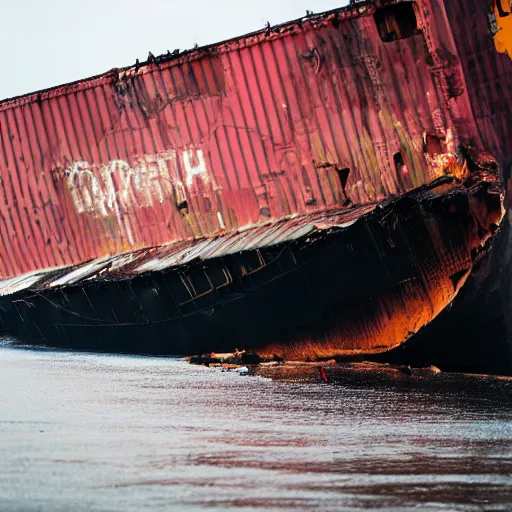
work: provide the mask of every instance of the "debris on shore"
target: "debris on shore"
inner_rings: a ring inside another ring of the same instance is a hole
[[[237,371],[242,375],[258,376],[282,382],[343,385],[368,387],[383,386],[426,388],[459,388],[467,390],[485,391],[494,388],[507,393],[512,400],[512,377],[480,374],[471,374],[444,372],[436,366],[413,367],[409,365],[395,365],[384,363],[366,361],[356,362],[339,362],[335,360],[312,362],[272,360],[263,360],[254,354],[238,351],[233,353],[218,354],[214,353],[191,357],[188,359],[191,364],[202,365],[227,371]]]

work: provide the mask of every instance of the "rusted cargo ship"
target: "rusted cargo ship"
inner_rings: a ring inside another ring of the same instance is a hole
[[[419,358],[435,364],[467,350],[477,362],[491,350],[493,360],[508,363],[510,322],[510,222],[505,215],[505,181],[510,189],[512,76],[512,32],[509,0],[356,1],[335,11],[317,14],[208,47],[177,51],[82,81],[0,102],[0,305],[3,332],[21,340],[67,347],[166,354],[252,349],[262,356],[307,359],[387,352],[409,340],[401,352],[392,351],[389,357]],[[482,339],[480,330],[491,322],[498,327],[490,339]],[[463,297],[449,312],[432,321],[452,303],[462,287]],[[414,335],[429,323],[430,335]]]

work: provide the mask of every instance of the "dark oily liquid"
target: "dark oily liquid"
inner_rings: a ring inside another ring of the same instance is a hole
[[[489,511],[512,510],[512,406],[509,383],[490,380],[481,384],[477,392],[472,386],[443,387],[330,385],[323,383],[280,382],[260,377],[241,376],[238,372],[192,366],[182,360],[13,349],[7,346],[0,348],[0,511],[47,511],[234,510],[412,510]]]

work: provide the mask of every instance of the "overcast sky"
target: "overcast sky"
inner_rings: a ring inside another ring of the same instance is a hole
[[[276,24],[303,16],[307,9],[317,13],[347,4],[348,0],[185,0],[177,2],[173,0],[0,0],[2,27],[0,31],[0,46],[2,69],[0,84],[0,99],[11,97],[98,74],[113,68],[133,64],[136,58],[146,60],[149,51],[156,55],[176,48],[185,49],[214,42],[263,28],[267,21]]]

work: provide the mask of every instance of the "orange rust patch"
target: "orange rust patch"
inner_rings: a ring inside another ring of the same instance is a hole
[[[272,344],[256,351],[260,357],[269,358],[276,356],[288,360],[313,360],[324,359],[340,356],[347,356],[385,352],[401,344],[439,314],[455,297],[471,272],[470,255],[461,253],[454,258],[450,267],[452,274],[448,275],[447,268],[443,266],[444,255],[438,260],[438,264],[429,269],[426,264],[424,267],[425,277],[399,285],[394,289],[374,300],[369,301],[361,307],[361,312],[365,311],[353,325],[341,327],[321,340],[302,340],[290,345]],[[460,274],[459,279],[454,283],[453,274]],[[370,308],[374,313],[369,313]]]
[[[437,178],[444,175],[450,175],[460,180],[464,179],[468,174],[467,162],[461,158],[456,148],[456,145],[452,130],[447,130],[445,138],[438,137],[424,133],[424,155],[427,163],[429,180],[432,181]]]
[[[496,19],[496,24],[498,29],[494,36],[494,40],[497,51],[501,53],[507,53],[512,60],[512,2],[509,0],[494,0],[493,9],[493,13]]]
[[[410,246],[408,258],[415,261],[417,270],[411,278],[396,284],[377,295],[366,299],[353,306],[346,306],[339,314],[343,319],[336,328],[320,339],[302,339],[289,343],[271,343],[255,351],[260,357],[271,358],[275,356],[288,360],[314,360],[363,354],[373,354],[387,351],[398,346],[430,322],[453,301],[470,274],[477,254],[495,231],[505,213],[503,206],[503,191],[493,176],[484,170],[473,175],[470,181],[478,184],[470,184],[466,190],[469,204],[455,200],[449,209],[450,214],[472,219],[469,223],[464,222],[464,237],[456,244],[450,238],[450,231],[444,228],[445,218],[425,214],[423,221],[428,233],[428,244],[435,248],[435,256],[425,251],[425,246]]]

